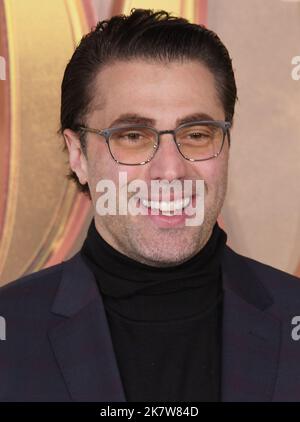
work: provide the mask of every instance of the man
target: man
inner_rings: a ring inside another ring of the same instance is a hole
[[[217,35],[202,26],[191,24],[183,19],[171,17],[167,13],[136,9],[128,16],[117,16],[102,22],[82,40],[67,66],[62,84],[61,129],[69,156],[72,179],[90,196],[94,211],[94,217],[81,251],[69,260],[16,281],[1,290],[1,313],[6,319],[9,332],[0,349],[1,374],[0,395],[2,401],[293,401],[300,399],[300,347],[293,322],[300,310],[300,288],[296,278],[270,267],[239,255],[226,246],[226,234],[217,223],[226,193],[230,138],[236,98],[236,86],[229,54]],[[106,199],[116,205],[117,212],[105,212],[102,181],[112,188]],[[156,191],[154,182],[162,182],[161,187],[177,182],[169,197],[163,196],[164,189]],[[202,208],[200,219],[190,224],[192,212]],[[130,201],[138,212],[120,212]],[[135,191],[130,184],[138,181],[142,188]],[[189,180],[190,190],[184,187]]]

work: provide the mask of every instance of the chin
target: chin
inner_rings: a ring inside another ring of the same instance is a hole
[[[193,242],[188,244],[181,237],[181,241],[176,242],[172,241],[167,243],[161,242],[150,245],[147,247],[141,245],[137,249],[140,261],[148,265],[157,266],[168,266],[177,265],[187,260],[197,253],[198,251],[197,245]]]

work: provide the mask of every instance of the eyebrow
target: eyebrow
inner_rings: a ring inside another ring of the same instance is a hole
[[[147,117],[134,113],[126,113],[122,114],[110,124],[109,128],[120,125],[125,124],[139,124],[148,126],[155,126],[157,120]],[[208,120],[215,120],[209,115],[205,113],[194,113],[185,116],[176,120],[176,127],[177,127],[183,124],[188,123],[195,121]]]

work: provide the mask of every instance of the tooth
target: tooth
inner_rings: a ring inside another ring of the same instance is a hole
[[[149,201],[145,199],[142,199],[142,204],[146,207],[154,209],[158,209],[162,211],[164,213],[169,213],[172,211],[179,210],[185,208],[190,204],[191,198],[190,197],[186,197],[186,198],[173,201]],[[172,214],[166,214],[169,215],[174,215]]]
[[[155,209],[159,209],[160,207],[160,203],[157,201],[150,201],[149,206],[150,207]]]
[[[173,207],[174,203],[175,202],[169,202],[163,201],[160,203],[160,207],[161,211],[165,211],[170,212]]]

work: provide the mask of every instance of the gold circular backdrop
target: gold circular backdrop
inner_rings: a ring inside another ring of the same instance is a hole
[[[68,168],[67,156],[63,149],[62,139],[58,136],[60,101],[60,87],[65,67],[81,37],[98,21],[119,13],[129,13],[131,8],[164,9],[197,23],[207,24],[219,33],[222,39],[237,51],[244,63],[248,57],[247,67],[251,66],[251,55],[243,53],[245,45],[239,45],[242,34],[237,38],[234,31],[237,26],[246,28],[253,12],[253,20],[259,18],[261,11],[256,16],[253,11],[266,8],[266,2],[228,0],[115,0],[54,0],[41,2],[37,0],[0,0],[0,55],[5,61],[6,79],[0,81],[0,284],[4,284],[21,276],[58,263],[75,253],[83,241],[92,213],[90,201],[84,195],[77,192],[75,185],[66,179]],[[229,231],[229,240],[238,252],[243,238],[239,224],[238,205],[234,201],[237,179],[232,177],[234,188],[220,221]],[[233,134],[233,175],[244,169],[237,166],[251,142],[242,148],[237,129]],[[291,10],[292,6],[285,1],[271,10]],[[300,276],[300,263],[287,270]],[[237,72],[238,84],[241,88],[241,94],[246,87]],[[259,221],[259,216],[254,216],[253,222]],[[244,216],[240,224],[244,226],[246,220]],[[295,251],[298,260],[300,252]],[[247,230],[251,232],[251,227],[247,225]],[[300,89],[300,80],[296,88]],[[248,154],[244,161],[248,163]]]

